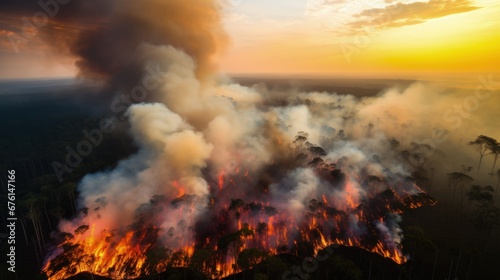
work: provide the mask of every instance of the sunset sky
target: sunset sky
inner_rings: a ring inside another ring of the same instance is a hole
[[[224,8],[224,23],[232,42],[218,59],[221,71],[233,74],[310,74],[382,77],[408,77],[412,78],[468,75],[473,72],[488,73],[500,73],[500,2],[493,0],[405,0],[401,1],[385,0],[230,0],[232,7]],[[22,14],[14,9],[6,13],[0,8],[0,78],[17,78],[75,76],[74,58],[45,46],[44,40],[35,35],[15,53],[9,39],[9,35],[20,31]],[[79,24],[74,22],[69,25],[60,24],[59,29],[73,28]]]

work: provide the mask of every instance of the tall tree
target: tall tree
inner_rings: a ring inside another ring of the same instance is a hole
[[[498,182],[497,180],[496,190],[498,193],[498,189],[500,185],[500,169],[498,169],[497,172]]]
[[[494,174],[494,170],[499,156],[500,156],[500,145],[497,141],[496,145],[493,145],[489,147],[490,153],[493,155],[494,159],[492,168],[491,172],[492,176]]]
[[[253,267],[267,258],[268,254],[267,252],[259,250],[260,249],[255,248],[251,248],[249,249],[245,249],[240,252],[237,258],[237,265],[244,271],[249,269]]]
[[[478,165],[477,174],[479,174],[480,169],[483,157],[491,154],[491,147],[498,145],[498,141],[490,137],[482,135],[480,135],[474,141],[470,141],[468,145],[471,145],[478,151],[479,155],[479,161]]]
[[[484,250],[486,251],[489,245],[490,241],[490,236],[494,229],[500,226],[500,208],[496,207],[493,194],[495,192],[491,186],[487,186],[483,187],[475,185],[471,187],[471,188],[467,194],[468,198],[471,202],[475,202],[477,206],[474,221],[473,219],[474,225],[478,231],[483,231],[486,235],[484,239],[485,241],[485,246]]]
[[[39,198],[36,194],[32,193],[28,193],[25,197],[20,203],[23,207],[24,206],[27,210],[25,214],[28,219],[31,220],[35,234],[36,239],[39,252],[43,252],[45,249],[45,242],[44,237],[43,228],[41,224],[41,220],[40,202]]]
[[[66,184],[60,187],[59,190],[61,193],[61,194],[65,195],[69,198],[69,202],[71,210],[75,213],[77,212],[76,208],[75,197],[76,184],[74,183],[66,183]]]
[[[456,192],[457,188],[461,189],[460,190],[460,193],[463,195],[463,190],[464,190],[465,186],[470,183],[474,180],[473,178],[463,173],[457,172],[453,172],[448,174],[449,182],[450,186],[453,187],[453,193],[451,199],[451,205],[453,205]],[[463,196],[462,197],[461,202],[463,202]]]

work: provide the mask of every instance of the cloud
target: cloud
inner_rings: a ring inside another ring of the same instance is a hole
[[[309,0],[306,13],[326,23],[328,28],[340,34],[351,35],[364,28],[372,28],[384,29],[419,24],[429,20],[444,17],[450,15],[473,11],[480,8],[474,4],[472,0],[430,0],[426,1],[406,0],[397,1],[391,0],[357,1],[339,0]]]
[[[417,24],[425,22],[425,21],[450,15],[472,11],[478,9],[479,7],[473,5],[472,1],[466,0],[431,0],[427,2],[415,2],[406,4],[398,3],[389,5],[384,8],[375,8],[365,10],[358,14],[354,14],[354,18],[361,18],[349,24],[349,28],[358,29],[364,27],[375,26],[382,28],[391,28]]]

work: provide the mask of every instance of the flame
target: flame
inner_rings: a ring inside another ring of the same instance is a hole
[[[184,188],[180,185],[178,181],[174,181],[173,180],[172,185],[178,192],[178,196],[180,197],[184,195],[185,193],[185,192]]]
[[[435,202],[417,189],[414,195],[403,192],[398,184],[386,188],[385,192],[369,194],[376,203],[367,206],[358,190],[357,182],[348,178],[355,176],[347,176],[343,200],[340,203],[336,192],[321,194],[317,200],[312,200],[307,214],[303,220],[297,220],[295,216],[279,212],[269,201],[247,203],[242,201],[231,209],[233,202],[225,195],[231,188],[223,188],[228,181],[236,186],[248,178],[248,172],[238,167],[230,178],[226,172],[219,172],[216,180],[213,184],[216,188],[212,198],[206,201],[209,207],[223,213],[232,219],[232,232],[219,232],[214,236],[207,236],[196,242],[193,238],[189,238],[189,226],[185,226],[186,230],[177,235],[166,227],[160,227],[145,223],[135,223],[135,227],[121,228],[114,228],[95,215],[90,215],[83,220],[89,220],[89,226],[70,226],[72,231],[58,247],[57,251],[49,259],[43,269],[50,279],[64,279],[81,272],[87,272],[116,279],[130,279],[161,272],[170,267],[182,267],[195,266],[195,256],[200,247],[214,254],[197,268],[214,278],[224,277],[242,270],[237,264],[238,255],[245,249],[256,248],[269,254],[279,254],[285,247],[289,252],[300,254],[300,244],[307,243],[312,245],[315,253],[334,244],[361,248],[388,258],[401,265],[408,260],[402,252],[402,245],[385,232],[378,230],[377,225],[386,225],[388,217],[393,214],[401,213],[406,208],[417,208],[425,204],[435,204]],[[176,190],[179,196],[174,200],[178,211],[193,211],[193,205],[185,202],[190,200],[183,186],[174,180],[171,184]],[[360,233],[355,230],[359,227],[378,236],[378,242],[366,241]],[[226,223],[224,219],[222,214],[219,222]]]
[[[218,186],[220,192],[223,188],[225,183],[224,177],[225,179],[225,173],[221,171],[219,174],[218,179]]]

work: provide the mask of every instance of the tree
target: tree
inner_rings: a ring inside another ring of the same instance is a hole
[[[254,275],[253,280],[267,280],[269,279],[268,276],[265,275],[261,273],[258,273]]]
[[[482,135],[480,135],[474,141],[470,141],[468,145],[471,145],[478,151],[479,155],[479,161],[478,165],[477,174],[479,174],[480,169],[483,157],[491,154],[491,148],[498,145],[498,141],[490,137]]]
[[[167,280],[180,280],[182,279],[182,275],[178,273],[174,274],[173,274],[169,276]]]
[[[268,279],[282,279],[283,273],[287,270],[288,266],[287,265],[284,261],[279,258],[275,256],[268,256],[263,263]]]
[[[48,213],[47,208],[47,204],[49,200],[50,199],[46,196],[42,194],[39,194],[38,196],[38,200],[42,205],[44,210],[45,216],[47,220],[49,227],[50,231],[52,231],[52,227]]]
[[[262,251],[256,248],[251,248],[249,249],[245,249],[238,254],[237,262],[238,266],[243,270],[247,270],[251,268],[257,264],[263,261],[268,256],[268,252]]]
[[[495,144],[497,145],[493,145],[489,147],[489,149],[492,156],[493,154],[494,159],[492,168],[491,172],[492,176],[494,174],[494,170],[499,156],[500,154],[500,144],[498,143]]]
[[[497,172],[498,179],[496,189],[497,187],[497,192],[500,185],[500,169],[498,169]]]
[[[477,207],[474,220],[473,219],[474,225],[478,231],[486,232],[486,236],[484,239],[486,242],[485,247],[485,251],[486,251],[490,241],[490,235],[494,229],[500,226],[500,208],[496,207],[493,195],[494,190],[491,186],[487,186],[483,187],[477,185],[473,185],[467,194],[469,200],[476,203]]]
[[[299,131],[293,142],[295,144],[296,148],[299,148],[303,146],[307,141],[309,134],[303,131]]]
[[[183,250],[178,250],[180,251],[176,251],[172,254],[168,264],[171,267],[180,267],[184,266],[189,263],[189,256],[187,252]]]
[[[81,234],[81,235],[85,234],[85,233],[89,228],[89,226],[87,225],[82,225],[80,226],[76,229],[74,231],[75,235]]]
[[[461,194],[463,194],[463,191],[466,184],[468,184],[474,180],[473,178],[463,173],[457,172],[453,172],[448,174],[449,182],[450,186],[454,187],[453,188],[453,193],[451,199],[451,205],[453,205],[456,191],[457,187],[460,188]],[[463,196],[461,201],[462,203],[463,201]]]
[[[229,211],[234,210],[236,219],[239,219],[241,214],[240,213],[239,209],[245,207],[246,204],[245,203],[243,200],[238,198],[239,199],[231,199],[231,203],[228,209]]]
[[[146,251],[146,259],[141,269],[143,274],[148,275],[154,274],[159,272],[165,269],[165,263],[169,256],[169,250],[161,246],[154,245]]]
[[[338,278],[333,278],[335,279],[358,280],[362,279],[362,271],[350,260],[346,259],[341,256],[335,256],[331,256],[327,261],[327,278],[329,278],[329,275],[333,275]]]
[[[196,250],[191,257],[189,263],[189,267],[194,270],[200,272],[207,277],[210,278],[214,275],[218,275],[216,268],[217,263],[218,259],[216,256],[215,252],[207,248],[203,248],[205,249]]]
[[[318,146],[312,146],[307,149],[316,157],[326,156],[327,155],[326,151],[322,148]]]
[[[75,200],[75,192],[77,185],[74,183],[67,183],[65,184],[59,188],[59,192],[63,195],[67,196],[69,200],[68,201],[70,208],[73,213],[77,213],[76,205]]]
[[[45,248],[45,242],[44,238],[43,229],[40,218],[41,214],[40,207],[40,197],[32,193],[28,193],[25,197],[20,203],[27,209],[26,216],[32,222],[33,228],[35,232],[35,236],[37,241],[37,245],[40,252],[43,252]]]
[[[254,237],[254,230],[250,229],[248,224],[245,223],[240,230],[225,235],[220,238],[217,244],[218,250],[225,255],[231,255],[235,257],[239,254],[244,246],[244,239],[248,237]]]
[[[471,188],[467,193],[468,198],[471,202],[475,202],[480,204],[491,203],[492,203],[493,197],[493,193],[492,195],[493,190],[490,186],[482,187],[478,185],[475,185],[471,187]]]

